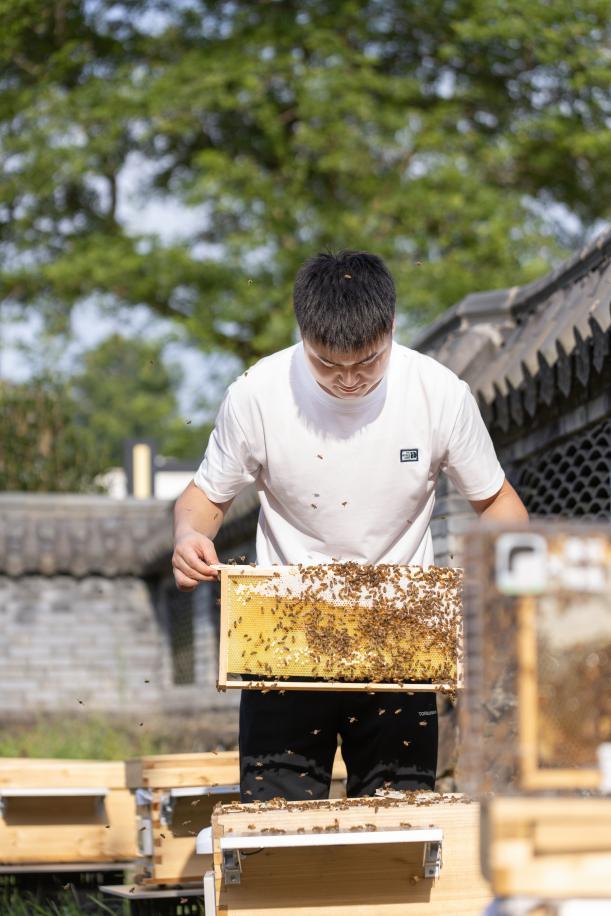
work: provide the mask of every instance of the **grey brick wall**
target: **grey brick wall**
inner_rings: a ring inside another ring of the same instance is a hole
[[[194,676],[193,684],[175,684],[169,628],[167,592],[173,583],[127,576],[117,578],[26,575],[14,578],[0,575],[0,715],[25,718],[46,711],[78,710],[80,699],[89,711],[116,713],[196,713],[225,707],[234,710],[239,700],[238,691],[220,695],[216,690],[217,653],[216,594],[212,586],[203,585],[188,598],[192,602],[193,626]]]

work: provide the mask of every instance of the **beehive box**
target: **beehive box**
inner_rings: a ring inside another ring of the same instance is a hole
[[[566,797],[500,796],[485,800],[482,813],[482,842],[484,871],[498,897],[533,897],[551,900],[601,898],[611,897],[611,798]],[[611,898],[605,910],[611,913]]]
[[[490,891],[479,869],[479,805],[461,796],[430,793],[396,793],[401,797],[298,802],[274,802],[218,806],[213,813],[215,909],[229,916],[324,916],[402,916],[409,911],[410,916],[479,916],[491,898]],[[222,838],[231,838],[232,845],[249,844],[242,856],[239,884],[227,884],[223,872]],[[424,841],[417,838],[424,835],[440,834],[442,862],[439,878],[423,877]],[[264,846],[272,841],[281,841],[283,846]]]
[[[149,756],[128,761],[126,767],[128,784],[134,791],[137,802],[139,855],[136,882],[142,885],[183,885],[191,883],[200,883],[205,870],[212,867],[212,855],[196,855],[195,838],[202,829],[210,826],[212,811],[218,802],[236,800],[239,796],[239,760],[237,751]],[[333,769],[331,794],[337,796],[345,795],[346,770],[338,752]]]
[[[124,763],[88,760],[11,758],[0,758],[0,865],[14,865],[59,863],[90,864],[112,862],[131,862],[137,855],[135,801],[126,784]]]
[[[138,824],[136,829],[139,855],[135,881],[142,885],[179,885],[201,881],[202,868],[211,861],[211,856],[196,856],[195,837],[202,828],[210,826],[212,809],[219,800],[231,801],[239,796],[239,763],[237,751],[191,754],[153,755],[131,760],[126,763],[127,783],[134,792],[137,805]]]
[[[226,566],[221,569],[221,629],[218,684],[220,688],[311,689],[375,690],[455,690],[459,671],[461,631],[461,570],[384,565],[368,566],[355,563],[334,563],[327,565],[260,568],[251,566]]]
[[[574,792],[600,790],[605,777],[599,763],[611,738],[611,539],[609,526],[556,521],[531,525],[528,530],[510,532],[478,527],[467,536],[465,612],[465,692],[462,709],[463,751],[461,761],[463,783],[471,793],[513,793],[545,791]]]

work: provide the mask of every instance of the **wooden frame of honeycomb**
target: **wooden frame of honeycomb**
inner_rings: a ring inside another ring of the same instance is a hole
[[[319,689],[455,692],[461,677],[462,604],[461,599],[462,570],[446,568],[388,565],[370,566],[349,562],[315,566],[288,566],[264,567],[230,565],[221,567],[221,602],[218,688],[260,689]]]
[[[466,535],[467,598],[465,612],[467,686],[461,713],[461,730],[465,746],[461,764],[465,785],[473,792],[490,793],[552,791],[562,792],[597,791],[604,776],[597,756],[611,741],[611,695],[607,688],[611,674],[611,535],[608,525],[556,520],[532,522],[528,527],[474,526]]]

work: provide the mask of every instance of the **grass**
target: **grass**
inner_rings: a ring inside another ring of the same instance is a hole
[[[147,755],[175,753],[194,753],[235,747],[237,742],[237,712],[233,715],[225,710],[211,712],[203,716],[144,717],[144,726],[140,725],[131,718],[81,713],[78,709],[73,715],[58,714],[42,716],[27,722],[5,724],[0,732],[0,757],[15,757],[120,760]]]
[[[17,886],[14,876],[0,876],[0,916],[108,916],[128,916],[131,912],[130,901],[102,894],[86,878],[84,884],[64,886],[58,877],[46,875],[47,885],[39,887],[34,891]],[[195,913],[204,916],[205,911],[203,899],[191,897],[183,906],[178,900],[150,901],[146,904],[148,912],[157,916],[164,914],[175,916],[191,916]],[[49,876],[55,886],[49,886]]]
[[[59,879],[55,877],[55,887],[51,888],[46,885],[42,885],[34,891],[20,887],[12,876],[1,876],[0,881],[0,913],[4,916],[84,916],[103,916],[108,913],[112,916],[122,916],[130,911],[124,908],[123,901],[109,898],[102,899],[103,895],[94,888],[76,888],[71,884],[66,890],[59,884]]]

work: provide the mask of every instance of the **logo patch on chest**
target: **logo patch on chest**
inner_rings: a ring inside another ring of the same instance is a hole
[[[417,462],[419,459],[419,451],[416,447],[416,449],[400,449],[400,462]]]

